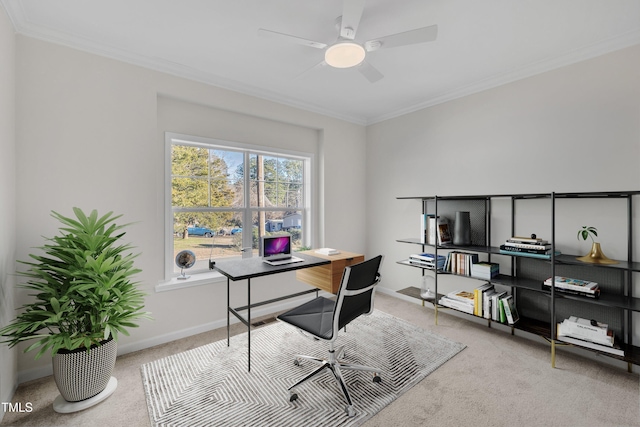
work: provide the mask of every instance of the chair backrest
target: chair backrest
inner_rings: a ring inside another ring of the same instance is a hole
[[[383,255],[379,255],[366,261],[350,266],[346,267],[343,273],[341,284],[337,296],[333,322],[333,333],[332,337],[337,337],[337,331],[362,314],[370,314],[373,310],[373,302],[375,291],[375,286],[380,280],[379,268],[383,259]]]

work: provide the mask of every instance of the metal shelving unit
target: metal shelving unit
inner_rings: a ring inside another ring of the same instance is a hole
[[[431,247],[435,255],[445,250],[458,250],[486,255],[489,260],[495,256],[511,258],[511,274],[501,274],[490,281],[495,284],[506,287],[514,297],[521,319],[511,328],[542,336],[551,343],[551,366],[555,367],[556,345],[566,345],[557,339],[555,325],[561,320],[573,315],[588,318],[595,318],[608,324],[616,336],[616,341],[624,351],[624,357],[583,347],[587,350],[597,352],[612,358],[626,361],[630,372],[633,364],[640,365],[640,346],[634,345],[632,313],[640,311],[640,298],[632,297],[633,275],[640,272],[640,262],[633,261],[633,216],[634,202],[640,195],[640,191],[618,191],[614,192],[587,192],[475,195],[411,197],[398,197],[398,200],[419,200],[422,206],[422,213],[453,218],[455,211],[462,210],[471,212],[471,245],[465,246],[449,245],[431,245],[422,242],[422,238],[401,238],[397,242],[420,246],[422,252]],[[562,199],[625,199],[627,203],[627,259],[613,265],[589,264],[576,260],[577,255],[556,254],[555,228],[556,218],[556,201]],[[515,226],[518,215],[517,207],[521,200],[548,199],[552,254],[548,260],[501,253],[499,247],[491,245],[491,201],[498,198],[511,200],[511,235],[515,235]],[[600,284],[602,291],[599,299],[558,292],[553,288],[543,288],[542,283],[546,278],[561,275],[570,277],[579,272],[580,277],[589,277]],[[439,306],[437,302],[442,295],[438,291],[438,277],[451,272],[434,271],[436,300],[430,302],[434,305],[436,325]],[[400,292],[420,299],[419,289],[409,288]],[[428,268],[400,259],[399,264],[422,269],[424,274]],[[474,280],[483,280],[467,276],[462,276]]]

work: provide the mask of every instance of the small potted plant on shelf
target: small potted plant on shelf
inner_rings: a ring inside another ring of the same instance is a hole
[[[21,261],[29,270],[17,273],[26,279],[26,283],[17,286],[30,290],[33,299],[21,307],[21,311],[14,321],[0,330],[3,339],[11,348],[24,341],[37,340],[24,351],[38,350],[36,360],[48,352],[52,355],[54,378],[61,394],[53,405],[57,412],[73,412],[73,410],[58,410],[57,402],[79,402],[116,389],[117,381],[111,377],[117,353],[116,341],[119,333],[128,335],[127,328],[136,327],[139,319],[151,317],[144,310],[144,294],[131,277],[142,271],[134,267],[134,260],[139,254],[131,254],[132,245],[119,243],[125,233],[120,230],[127,226],[114,223],[121,215],[114,216],[112,211],[100,217],[95,209],[87,216],[80,208],[73,208],[76,218],[70,218],[53,211],[51,215],[62,223],[59,236],[48,239],[41,248],[45,255],[29,255],[34,261]]]
[[[617,264],[619,261],[612,260],[605,256],[600,247],[600,243],[596,242],[594,238],[598,236],[596,228],[591,226],[584,226],[578,230],[577,237],[578,240],[582,239],[586,241],[590,237],[592,241],[592,247],[590,253],[584,256],[575,258],[578,260],[584,262],[598,264]]]

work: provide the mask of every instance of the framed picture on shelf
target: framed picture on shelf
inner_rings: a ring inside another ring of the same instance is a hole
[[[438,230],[439,244],[450,244],[452,241],[451,233],[449,228],[449,224],[444,222],[438,224]]]

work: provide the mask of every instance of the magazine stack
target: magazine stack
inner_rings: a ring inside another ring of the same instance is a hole
[[[600,294],[599,284],[595,282],[561,276],[555,276],[555,282],[554,284],[556,291],[590,297],[593,298],[598,298]],[[551,278],[547,278],[543,283],[543,287],[547,288],[551,288]]]
[[[549,259],[551,255],[551,244],[546,240],[535,237],[533,234],[531,238],[515,236],[507,240],[504,244],[500,246],[500,252],[504,254],[524,256]]]
[[[471,276],[477,278],[481,279],[490,280],[495,277],[499,274],[499,267],[500,267],[498,263],[484,262],[477,262],[471,265]]]
[[[575,316],[572,316],[558,324],[557,336],[561,340],[570,343],[590,348],[607,353],[623,356],[625,352],[615,345],[613,332],[608,329],[608,325],[596,321],[579,318]]]
[[[470,314],[474,314],[475,301],[474,298],[474,293],[466,291],[455,291],[443,296],[442,296],[439,302],[440,305],[451,308]]]
[[[435,269],[436,264],[435,261],[435,255],[430,253],[423,253],[421,254],[414,254],[410,255],[409,259],[409,263],[421,266],[427,268],[431,269]],[[446,260],[446,256],[438,255],[437,267],[440,271],[444,268]]]

